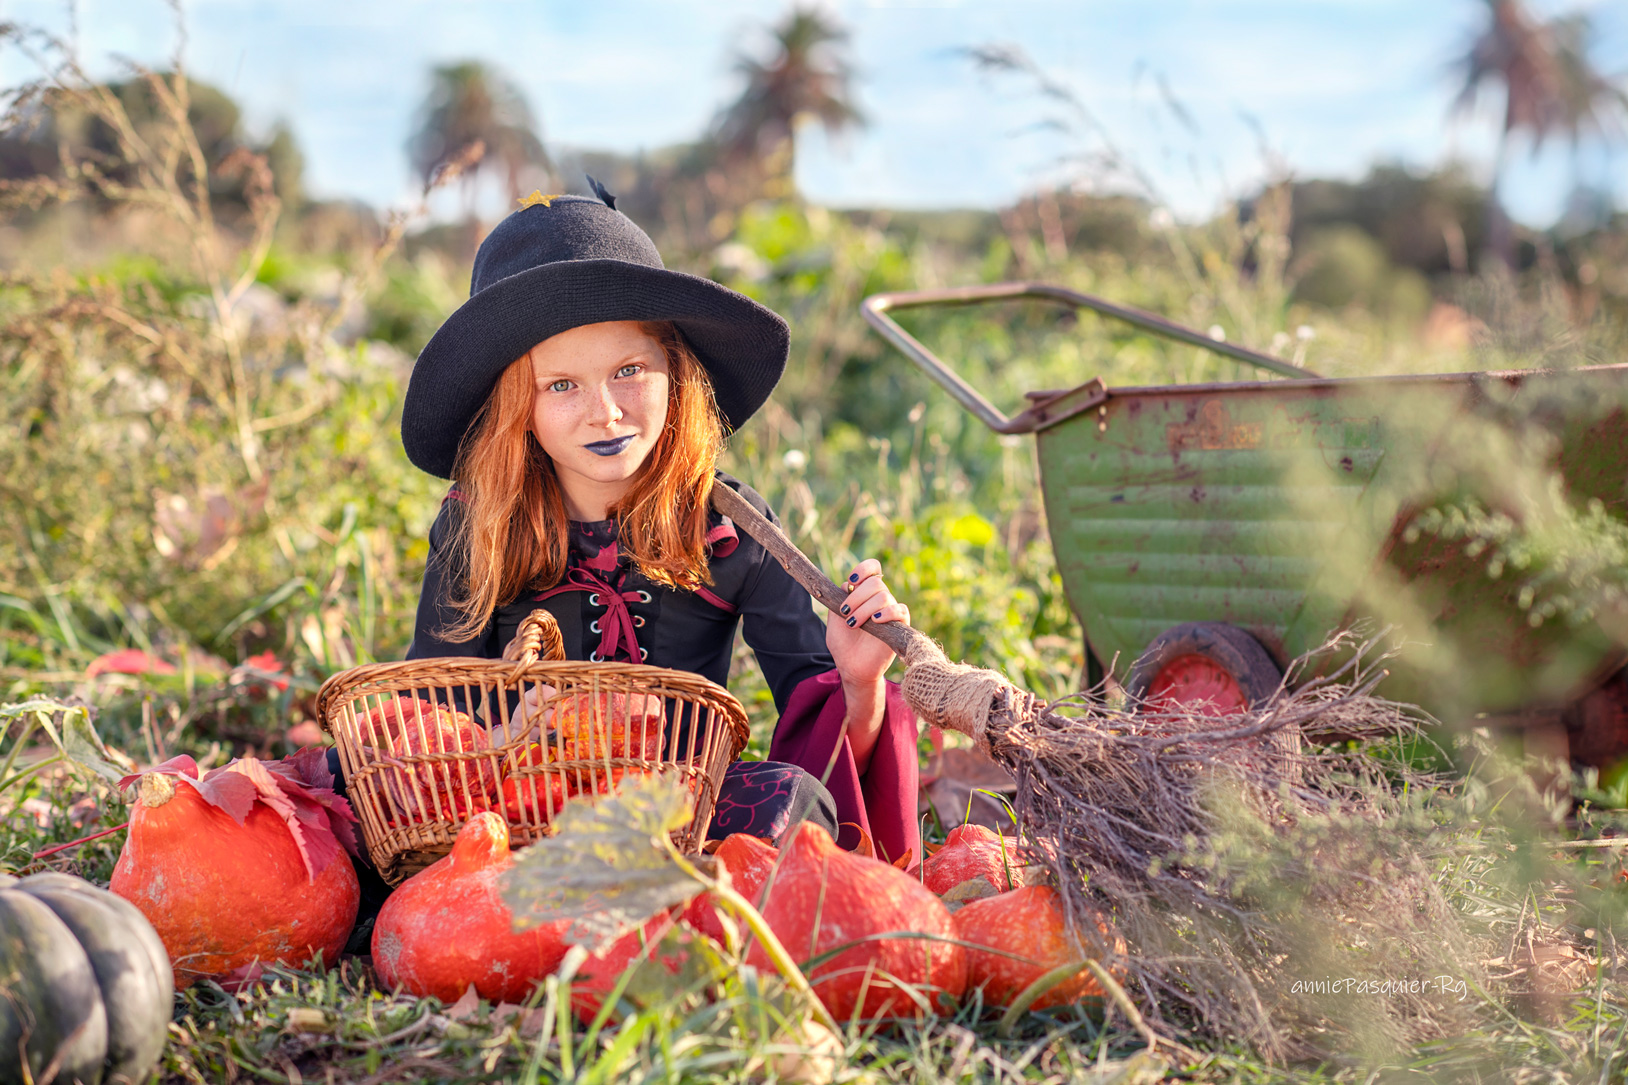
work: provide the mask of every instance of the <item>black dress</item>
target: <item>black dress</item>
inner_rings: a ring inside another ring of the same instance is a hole
[[[664,587],[645,578],[619,547],[617,520],[571,524],[566,577],[552,588],[532,590],[499,607],[485,629],[468,641],[449,640],[441,633],[459,620],[449,596],[461,573],[448,545],[455,517],[463,515],[463,498],[454,486],[429,533],[430,550],[409,659],[454,656],[497,658],[533,609],[548,609],[560,626],[567,658],[644,663],[694,673],[726,687],[737,627],[752,648],[781,714],[800,685],[834,672],[822,624],[807,594],[756,541],[738,533],[727,519],[714,512],[708,537],[712,584],[694,592]],[[837,804],[819,778],[794,763],[742,761],[731,766],[724,779],[709,835],[716,840],[736,831],[776,840],[800,817],[810,820],[839,836]],[[758,493],[721,472],[716,482],[733,487],[773,520],[773,513]]]

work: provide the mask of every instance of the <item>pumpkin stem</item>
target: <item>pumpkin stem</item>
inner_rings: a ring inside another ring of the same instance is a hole
[[[176,790],[176,783],[167,773],[153,773],[143,774],[139,783],[138,797],[142,806],[151,808],[164,805],[172,799]]]
[[[501,863],[508,857],[510,840],[507,823],[497,814],[487,811],[478,814],[465,823],[455,839],[451,853],[453,866],[462,870],[479,870]]]

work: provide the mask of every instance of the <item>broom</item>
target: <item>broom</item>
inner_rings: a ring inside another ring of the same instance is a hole
[[[1125,972],[1140,1016],[1126,1007],[1134,1025],[1144,1016],[1160,1033],[1197,1032],[1247,1043],[1269,1059],[1321,1054],[1330,1033],[1389,1047],[1441,1035],[1463,1023],[1428,997],[1406,993],[1381,1003],[1370,1000],[1356,1012],[1296,996],[1294,969],[1455,969],[1476,958],[1424,859],[1382,826],[1396,815],[1394,779],[1428,789],[1436,779],[1372,758],[1357,741],[1303,750],[1299,735],[1361,740],[1419,733],[1418,711],[1372,695],[1385,674],[1379,638],[1345,633],[1291,664],[1277,696],[1247,713],[1219,720],[1183,705],[1107,704],[1099,690],[1048,703],[993,671],[951,661],[929,637],[905,623],[868,623],[862,628],[888,645],[905,664],[902,695],[923,721],[966,735],[1017,780],[1016,814],[1033,858],[1051,870],[1073,932],[1096,930],[1096,917],[1109,910],[1132,948]],[[832,611],[842,607],[846,595],[776,527],[734,490],[717,483],[711,505],[762,545],[812,597]],[[1268,854],[1268,876],[1216,848],[1242,833]],[[1378,948],[1355,962],[1327,948],[1330,923]],[[1260,898],[1271,879],[1296,883],[1300,895],[1287,911]],[[1308,824],[1318,825],[1322,846],[1299,839]]]

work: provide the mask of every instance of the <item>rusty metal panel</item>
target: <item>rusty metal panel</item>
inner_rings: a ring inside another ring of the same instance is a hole
[[[1264,397],[1226,399],[1213,394],[1109,400],[1108,409],[1044,432],[1037,438],[1053,542],[1070,596],[1100,655],[1130,662],[1159,632],[1182,621],[1224,621],[1248,629],[1280,657],[1303,649],[1284,640],[1322,572],[1325,553],[1346,525],[1384,451],[1375,442],[1373,420],[1319,419],[1307,440],[1307,427],[1286,425],[1288,415]]]
[[[1225,621],[1250,630],[1282,662],[1318,644],[1330,629],[1370,615],[1399,624],[1423,644],[1393,680],[1394,691],[1435,703],[1489,710],[1570,691],[1621,655],[1613,639],[1590,627],[1532,629],[1510,583],[1489,587],[1486,570],[1443,539],[1431,548],[1403,540],[1401,530],[1417,510],[1444,497],[1473,495],[1501,508],[1503,475],[1524,485],[1552,468],[1577,481],[1577,496],[1608,498],[1613,511],[1627,512],[1628,365],[1579,372],[1271,382],[1110,391],[1104,404],[1037,434],[1039,462],[1052,538],[1067,593],[1099,658],[1124,670],[1159,632],[1183,621]]]

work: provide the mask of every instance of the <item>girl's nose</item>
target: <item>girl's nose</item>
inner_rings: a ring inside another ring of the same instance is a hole
[[[609,386],[601,385],[590,413],[589,421],[594,424],[603,425],[613,424],[624,416]]]

